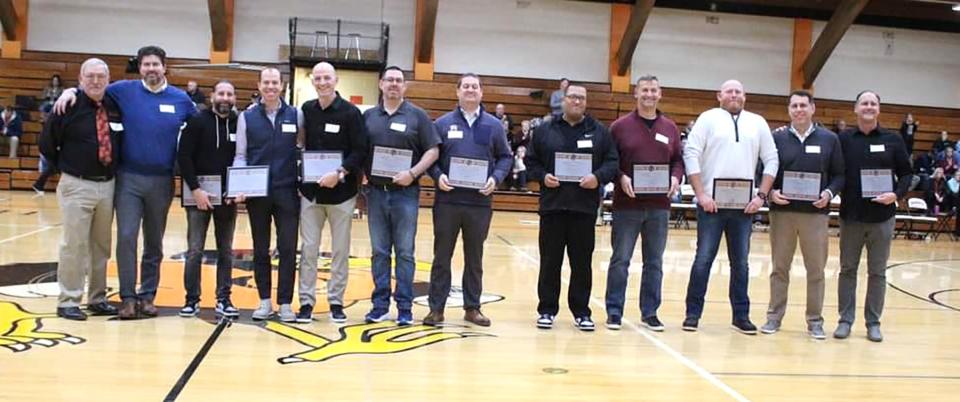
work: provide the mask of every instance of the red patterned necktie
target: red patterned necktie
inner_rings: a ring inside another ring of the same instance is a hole
[[[98,146],[98,156],[100,163],[108,167],[112,161],[112,145],[110,139],[110,134],[107,115],[105,108],[101,102],[97,102],[96,122]]]

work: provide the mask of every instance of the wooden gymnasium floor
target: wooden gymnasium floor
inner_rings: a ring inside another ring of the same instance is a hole
[[[390,323],[364,325],[361,318],[370,306],[369,244],[366,221],[355,221],[346,326],[333,325],[324,314],[310,325],[254,324],[248,319],[257,297],[248,267],[251,241],[247,216],[240,216],[234,248],[241,254],[234,273],[234,301],[243,308],[242,318],[231,326],[219,325],[208,308],[200,318],[184,319],[175,315],[182,301],[182,263],[171,257],[185,250],[185,216],[180,206],[172,206],[164,245],[166,254],[158,303],[167,307],[158,319],[124,322],[97,317],[81,324],[54,317],[57,288],[50,273],[55,270],[61,218],[54,193],[35,198],[31,192],[0,192],[0,401],[156,401],[171,397],[181,401],[346,400],[486,401],[623,400],[739,400],[744,401],[949,400],[960,390],[960,248],[943,237],[935,242],[896,240],[889,268],[883,344],[867,342],[860,310],[851,339],[814,341],[804,333],[803,311],[804,281],[799,256],[795,263],[790,303],[782,332],[772,335],[744,336],[729,329],[730,309],[727,299],[728,264],[722,254],[714,267],[700,333],[682,333],[683,300],[696,240],[694,230],[671,230],[664,265],[663,304],[659,315],[668,329],[656,334],[638,327],[639,249],[635,255],[624,328],[620,331],[605,330],[603,301],[606,269],[611,251],[609,227],[597,228],[592,304],[598,331],[585,334],[573,328],[564,297],[556,328],[546,331],[534,328],[538,262],[536,214],[496,213],[486,246],[484,311],[494,322],[490,328],[465,326],[457,307],[447,307],[448,326],[439,330],[417,325],[401,329]],[[753,322],[764,323],[770,267],[768,236],[757,232],[752,241],[750,290]],[[416,294],[425,295],[432,247],[431,210],[422,208],[417,246]],[[826,330],[832,333],[836,320],[837,239],[833,236],[827,277]],[[209,307],[213,292],[213,265],[204,271],[204,304]],[[418,320],[428,312],[421,297],[413,312]],[[111,261],[110,287],[116,290],[115,270]],[[321,284],[319,312],[327,311]],[[212,233],[207,248],[214,249]]]

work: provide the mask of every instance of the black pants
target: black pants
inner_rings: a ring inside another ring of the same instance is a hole
[[[217,251],[216,284],[216,296],[218,301],[225,301],[230,299],[233,261],[232,245],[237,213],[236,204],[215,206],[213,210],[202,211],[195,207],[187,207],[186,211],[188,223],[188,249],[185,260],[184,275],[184,283],[187,303],[196,303],[200,302],[201,266],[209,224],[212,216],[214,222]]]
[[[539,314],[548,314],[555,315],[559,312],[560,278],[564,252],[566,251],[571,269],[571,276],[568,289],[568,306],[575,317],[590,316],[589,302],[592,283],[592,256],[595,244],[595,214],[590,214],[571,212],[541,214],[539,233],[540,267],[538,286],[539,305],[537,309]]]
[[[429,295],[429,303],[431,311],[443,311],[451,286],[451,261],[459,233],[463,231],[464,266],[462,279],[463,301],[463,309],[478,309],[480,305],[480,298],[482,291],[482,268],[483,246],[488,234],[492,211],[490,207],[455,205],[444,203],[435,203],[433,211],[434,237],[434,259],[432,264]]]
[[[277,235],[277,249],[279,256],[277,295],[277,304],[290,304],[292,300],[296,269],[296,251],[298,240],[299,212],[300,214],[299,199],[296,189],[270,189],[270,196],[248,199],[246,203],[250,221],[254,247],[254,274],[260,300],[271,299],[272,279],[272,266],[270,256],[271,220],[276,227]]]

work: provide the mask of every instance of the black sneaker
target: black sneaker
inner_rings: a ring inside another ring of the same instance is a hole
[[[698,328],[698,323],[699,319],[690,317],[688,317],[683,321],[682,328],[683,331],[692,332],[697,332]]]
[[[330,319],[335,323],[342,323],[346,322],[347,318],[345,314],[341,305],[332,304],[330,307]]]
[[[187,302],[184,307],[180,309],[178,315],[185,318],[194,317],[198,314],[200,309],[198,303],[194,302]]]
[[[216,303],[215,312],[220,315],[226,317],[239,317],[239,310],[232,304],[230,300],[221,300]]]
[[[305,304],[300,306],[300,308],[295,320],[298,323],[311,323],[313,319],[313,306],[309,304]]]
[[[605,324],[606,328],[612,330],[620,330],[622,326],[621,319],[621,315],[610,315],[607,320]]]
[[[659,319],[655,316],[653,316],[642,319],[644,326],[649,329],[656,332],[660,332],[664,331],[665,327]]]
[[[757,335],[757,328],[748,318],[743,320],[734,320],[732,323],[732,327],[739,332],[749,335]]]

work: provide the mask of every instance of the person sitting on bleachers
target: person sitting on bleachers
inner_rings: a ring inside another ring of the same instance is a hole
[[[45,120],[47,115],[51,110],[55,101],[61,95],[63,88],[60,75],[58,73],[51,76],[49,85],[45,87],[42,93],[42,102],[40,108],[42,118]]]
[[[936,140],[933,144],[932,148],[937,158],[938,159],[942,158],[943,153],[944,153],[946,148],[953,148],[953,142],[948,139],[948,135],[947,131],[941,131],[940,138]]]
[[[957,163],[954,150],[952,147],[945,148],[944,153],[940,159],[937,163],[937,167],[943,170],[943,173],[948,177],[952,177],[957,170]]]
[[[925,200],[927,203],[927,214],[933,216],[937,214],[941,211],[950,211],[951,205],[947,204],[948,199],[946,187],[947,187],[944,175],[944,171],[940,168],[936,168],[932,174],[929,188],[925,194]]]
[[[958,207],[960,207],[960,171],[957,171],[952,178],[946,182],[946,203],[947,207],[946,211],[948,214],[955,215]],[[955,224],[954,233],[956,236],[960,236],[960,219],[955,218]]]
[[[4,107],[0,104],[0,109],[2,109],[2,114],[0,114],[0,136],[8,141],[9,147],[8,158],[16,158],[20,137],[22,134],[22,118],[13,105]]]
[[[931,149],[918,156],[914,162],[914,171],[917,183],[913,186],[912,190],[926,191],[929,187],[929,181],[934,169],[936,165],[935,155]]]

